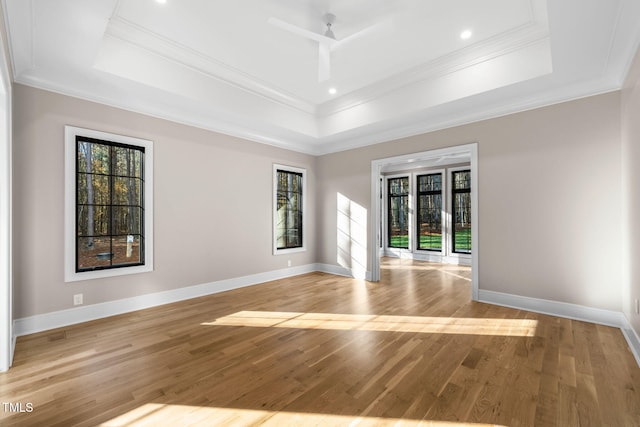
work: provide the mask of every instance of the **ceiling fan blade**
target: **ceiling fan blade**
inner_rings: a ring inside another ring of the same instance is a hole
[[[267,20],[271,24],[282,29],[298,35],[318,42],[321,46],[324,45],[331,46],[335,44],[336,40],[332,39],[321,34],[316,33],[272,17]]]
[[[362,29],[339,40],[332,47],[334,50],[339,48],[350,42],[358,39],[362,37],[370,35],[387,30],[393,30],[393,22],[389,19],[377,23]]]
[[[318,81],[323,82],[329,80],[331,71],[330,68],[330,54],[331,50],[329,45],[324,43],[320,43],[318,51]]]

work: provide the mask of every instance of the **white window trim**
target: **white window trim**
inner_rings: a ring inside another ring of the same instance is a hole
[[[70,126],[65,126],[65,262],[65,282],[70,282],[134,274],[149,272],[153,271],[153,184],[153,141]],[[144,217],[145,227],[145,256],[144,265],[91,271],[76,272],[76,241],[75,237],[76,223],[76,154],[76,139],[77,135],[86,137],[143,147],[145,148],[144,183],[145,213]]]
[[[307,203],[307,169],[274,163],[273,165],[272,210],[272,229],[273,251],[273,255],[281,255],[307,251],[306,250],[307,235],[307,215],[308,206]],[[277,170],[283,170],[289,172],[298,173],[302,174],[302,189],[303,193],[302,202],[302,225],[303,231],[302,246],[297,248],[277,249],[277,188],[278,184],[277,179]]]

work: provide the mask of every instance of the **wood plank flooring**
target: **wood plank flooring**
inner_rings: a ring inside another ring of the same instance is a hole
[[[640,371],[619,329],[479,303],[470,302],[470,272],[468,268],[384,258],[380,283],[369,283],[318,272],[18,338],[13,368],[0,376],[0,426],[191,426],[195,425],[342,426],[625,426],[640,426]]]

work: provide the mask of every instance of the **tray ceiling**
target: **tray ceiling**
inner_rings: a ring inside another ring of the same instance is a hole
[[[469,0],[236,0],[232,1],[186,0],[3,0],[14,73],[17,82],[307,153],[320,154],[366,145],[620,88],[640,38],[640,2],[629,0]],[[330,51],[330,79],[318,82],[319,42],[272,24],[275,19],[320,35],[327,29],[323,16],[329,12],[337,16],[331,27],[338,41]],[[465,30],[471,33],[469,38],[460,37]]]

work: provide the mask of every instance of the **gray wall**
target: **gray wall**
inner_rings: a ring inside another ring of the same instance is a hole
[[[479,285],[482,289],[620,311],[622,302],[621,269],[621,195],[620,92],[616,92],[584,99],[349,151],[319,157],[317,168],[318,192],[318,235],[322,237],[318,249],[319,263],[336,264],[338,243],[336,239],[336,194],[340,193],[367,209],[370,222],[370,169],[372,160],[474,142],[478,142],[479,160]]]
[[[14,273],[15,319],[70,308],[73,294],[84,293],[84,301],[87,305],[286,268],[289,258],[294,266],[315,263],[315,227],[308,227],[309,249],[303,253],[272,256],[272,163],[278,163],[307,168],[307,180],[309,224],[314,224],[316,178],[314,157],[243,140],[20,85],[15,85],[13,115],[14,135],[13,150]],[[152,140],[154,144],[155,201],[154,205],[155,271],[151,273],[64,284],[63,272],[64,128],[66,124]]]
[[[636,332],[640,335],[640,315],[635,312],[635,300],[640,298],[640,157],[640,52],[639,50],[622,92],[622,150],[623,174],[622,187],[625,193],[623,208],[624,218],[622,224],[624,232],[623,256],[626,273],[623,277],[624,296],[623,305],[623,310]]]

